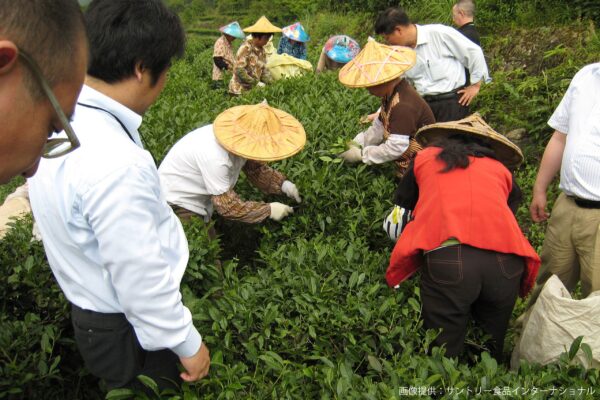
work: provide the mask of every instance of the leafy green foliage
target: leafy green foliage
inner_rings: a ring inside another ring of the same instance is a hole
[[[309,138],[305,149],[295,157],[273,164],[297,184],[304,199],[292,216],[278,224],[272,221],[250,226],[214,218],[219,240],[209,240],[208,226],[196,218],[184,224],[190,248],[190,260],[183,284],[183,298],[212,353],[211,374],[199,383],[182,387],[181,393],[165,396],[179,399],[351,398],[369,399],[398,398],[400,387],[493,388],[596,387],[600,383],[598,369],[586,370],[572,361],[578,352],[589,353],[584,340],[574,344],[556,364],[543,367],[522,363],[518,372],[511,372],[484,352],[472,354],[470,365],[444,356],[444,350],[431,346],[437,332],[422,329],[417,277],[392,292],[382,280],[392,246],[380,228],[395,187],[392,166],[351,166],[337,161],[336,156],[356,133],[363,129],[358,118],[377,109],[378,101],[363,90],[348,90],[339,84],[335,72],[286,80],[232,99],[224,89],[210,90],[212,39],[201,32],[195,34],[191,35],[186,56],[170,70],[167,88],[146,116],[142,133],[146,146],[160,163],[172,145],[189,131],[210,122],[227,107],[268,100],[271,105],[289,112],[302,122]],[[30,221],[23,221],[0,244],[3,295],[0,319],[0,398],[99,398],[96,380],[87,375],[73,343],[67,304],[50,273],[41,244],[30,242]],[[523,126],[530,136],[525,143],[527,162],[516,174],[526,196],[518,216],[535,247],[541,247],[544,226],[529,224],[527,207],[540,153],[550,132],[545,123],[576,70],[595,59],[600,47],[595,31],[580,23],[565,28],[577,34],[574,38],[558,35],[560,42],[552,42],[552,32],[535,31],[541,42],[532,58],[536,63],[520,63],[529,48],[514,40],[528,41],[532,32],[509,28],[484,40],[495,82],[484,87],[475,105],[500,132]],[[316,43],[335,32],[324,24],[329,18],[337,29],[343,29],[344,17],[351,28],[368,32],[366,15],[336,16],[327,13],[306,18]],[[244,198],[289,201],[275,196],[266,198],[242,179],[235,188]],[[117,389],[108,398],[129,398],[132,392]],[[484,338],[472,331],[468,341],[479,344]],[[318,46],[312,46],[310,59],[316,61]],[[522,398],[546,398],[541,394]],[[152,390],[152,381],[143,381]],[[463,398],[446,394],[443,398]]]

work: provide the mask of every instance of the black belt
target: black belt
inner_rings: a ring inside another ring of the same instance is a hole
[[[567,196],[570,198],[576,203],[576,205],[582,208],[593,209],[600,209],[600,201],[595,201],[584,199],[579,198],[574,196]]]
[[[461,96],[457,93],[460,90],[464,89],[464,87],[460,87],[450,92],[443,93],[435,95],[427,95],[423,96],[423,99],[427,102],[433,102],[446,100],[455,99]]]

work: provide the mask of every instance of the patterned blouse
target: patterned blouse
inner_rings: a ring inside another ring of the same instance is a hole
[[[231,45],[224,35],[220,35],[222,36],[214,43],[213,57],[219,57],[223,58],[228,65],[229,70],[233,67],[235,58],[234,56],[233,49]],[[212,80],[223,80],[223,72],[213,62]]]
[[[306,44],[301,42],[293,42],[287,37],[283,36],[280,40],[277,52],[279,54],[284,54],[284,53],[299,59],[306,60],[307,58],[307,53]]]
[[[249,90],[259,82],[267,84],[273,80],[266,66],[267,58],[264,48],[260,48],[253,45],[251,39],[242,44],[237,53],[233,75],[229,85],[229,92],[238,96],[243,92]]]

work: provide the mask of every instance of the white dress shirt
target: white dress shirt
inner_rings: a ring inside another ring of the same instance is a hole
[[[450,92],[464,85],[466,81],[465,68],[469,70],[472,84],[482,81],[487,82],[491,81],[482,49],[453,28],[439,24],[430,25],[416,25],[417,33],[417,42],[415,50],[417,54],[416,65],[406,72],[405,76],[413,85],[421,96],[432,95]]]
[[[382,121],[377,116],[373,121],[371,126],[367,130],[356,135],[353,140],[362,147],[362,162],[368,165],[380,164],[399,159],[409,146],[410,136],[402,134],[391,134],[386,141],[384,138],[384,129]]]
[[[238,180],[241,171],[246,162],[244,158],[232,154],[225,150],[217,141],[213,132],[213,125],[207,125],[189,133],[180,139],[170,150],[159,167],[159,173],[162,185],[168,202],[179,206],[204,216],[207,221],[213,213],[211,197],[223,194],[233,188]]]
[[[565,194],[593,201],[600,201],[600,62],[583,67],[573,78],[567,91],[548,123],[555,130],[567,135],[561,166],[560,183],[560,188]]]
[[[68,155],[54,159],[43,159],[36,175],[28,181],[33,212],[40,229],[49,263],[60,286],[69,301],[81,308],[103,313],[123,313],[134,328],[141,346],[147,350],[170,349],[182,357],[190,357],[197,352],[201,344],[201,336],[193,325],[190,311],[183,305],[179,286],[188,261],[188,246],[181,224],[165,201],[157,171],[151,155],[143,149],[138,131],[143,118],[119,103],[85,85],[77,102],[107,110],[116,117],[102,111],[77,105],[72,125],[81,143],[81,147]],[[125,130],[129,131],[133,139],[129,138]]]

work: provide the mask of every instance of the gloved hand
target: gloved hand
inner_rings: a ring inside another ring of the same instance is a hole
[[[346,162],[350,163],[354,163],[361,162],[362,160],[362,153],[361,149],[355,146],[350,146],[349,150],[345,151],[338,156],[343,159]]]
[[[290,181],[286,180],[287,181],[284,181],[281,187],[282,192],[288,197],[294,199],[297,203],[301,203],[301,198],[298,190],[295,184]]]
[[[267,85],[263,82],[259,81],[257,84],[257,87],[261,88],[266,86]]]
[[[284,204],[278,202],[274,202],[270,204],[271,211],[270,218],[276,221],[280,221],[287,216],[292,213],[293,213],[293,208]]]

